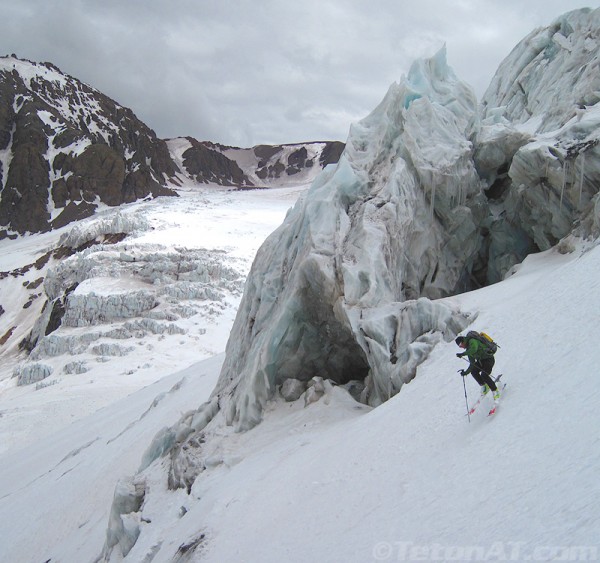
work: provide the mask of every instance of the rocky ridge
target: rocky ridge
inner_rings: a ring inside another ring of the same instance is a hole
[[[145,198],[163,195],[176,195],[167,185],[167,179],[174,176],[177,171],[164,141],[136,117],[131,110],[120,105],[100,92],[65,74],[49,62],[41,64],[20,60],[12,56],[0,58],[0,224],[5,233],[40,232],[63,226],[72,221],[92,215],[101,204],[115,206]]]
[[[174,160],[186,177],[196,182],[246,188],[277,187],[310,183],[327,165],[337,163],[345,145],[338,141],[314,142],[280,145],[259,145],[249,148],[230,147],[205,141],[199,141],[191,137],[169,139],[167,143]]]
[[[44,232],[93,215],[102,205],[115,206],[147,198],[177,195],[176,188],[194,183],[228,186],[236,188],[267,187],[308,183],[328,164],[336,162],[344,146],[341,142],[305,143],[288,146],[259,146],[247,149],[227,147],[189,137],[166,140],[161,139],[131,111],[97,90],[62,72],[51,63],[37,63],[12,57],[0,57],[0,238],[33,232]]]

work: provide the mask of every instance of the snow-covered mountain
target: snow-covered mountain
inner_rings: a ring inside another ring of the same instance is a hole
[[[166,180],[174,175],[176,170],[165,143],[161,140],[128,109],[123,107],[98,91],[63,73],[51,63],[38,64],[11,56],[0,58],[0,220],[4,237],[8,234],[45,231],[91,215],[102,205],[114,206],[148,197],[176,194],[167,187]]]
[[[10,540],[2,555],[9,561],[256,561],[507,560],[598,559],[598,449],[594,447],[600,397],[591,384],[599,358],[588,342],[600,312],[597,272],[600,265],[598,173],[600,9],[573,11],[524,39],[501,66],[481,104],[447,65],[444,51],[416,63],[367,118],[353,126],[339,163],[326,167],[307,190],[215,191],[177,190],[182,197],[134,204],[51,234],[6,241],[5,277],[17,303],[1,315],[15,376],[4,380],[2,418],[7,438],[21,433],[21,445],[10,443],[0,465],[0,533]],[[453,338],[468,326],[489,331],[501,344],[496,363],[508,386],[495,419],[480,408],[469,424],[464,411],[479,389],[470,379],[462,386]],[[158,381],[116,404],[104,396],[105,408],[70,425],[52,422],[47,405],[76,419],[84,414],[62,406],[60,394],[97,379],[131,377],[131,388],[142,386],[146,369]],[[277,210],[277,220],[299,194],[298,202],[257,253],[238,308],[240,285],[253,248],[237,248],[247,237],[232,215],[251,205]],[[271,159],[281,152],[293,176],[312,173],[317,154],[294,147],[248,153],[216,146],[212,149],[238,164],[244,162],[269,186]],[[212,180],[195,172],[193,153],[204,150],[190,139],[168,142],[179,169],[178,183]],[[177,372],[175,365],[189,366],[203,335],[227,332],[238,309],[225,354]],[[213,248],[215,225],[240,235],[235,242]],[[17,337],[24,316],[39,319],[31,332]],[[25,362],[15,353],[17,340],[32,350]],[[184,242],[173,245],[169,235],[176,229]],[[128,356],[137,363],[124,371]]]
[[[251,258],[230,253],[233,244],[254,249],[280,223],[280,216],[267,211],[263,223],[258,218],[251,232],[230,231],[248,240],[207,248],[202,224],[217,202],[228,201],[228,194],[217,186],[287,188],[292,195],[309,184],[324,166],[337,161],[344,144],[335,141],[284,146],[261,146],[248,149],[225,147],[189,138],[162,141],[128,109],[48,63],[38,64],[11,56],[0,58],[0,221],[4,258],[0,271],[0,352],[6,377],[14,376],[19,385],[46,385],[60,375],[88,373],[96,363],[118,357],[124,374],[147,369],[148,362],[139,359],[130,343],[132,338],[189,339],[194,343],[207,341],[205,324],[221,316],[232,317],[237,306]],[[164,217],[182,206],[192,213],[178,236],[161,238],[166,227]],[[199,349],[201,355],[222,351],[228,330],[224,328],[218,344]],[[160,196],[180,196],[186,201],[181,204],[160,197],[155,206],[148,201]],[[18,233],[48,232],[48,237],[18,237]],[[215,191],[213,200],[205,198],[205,188]],[[274,196],[262,193],[267,205]]]
[[[248,149],[225,147],[187,137],[167,141],[157,138],[154,132],[136,117],[134,113],[95,89],[64,73],[50,63],[37,63],[19,59],[14,56],[0,57],[0,230],[0,238],[30,232],[44,232],[92,215],[103,208],[159,196],[176,195],[174,189],[195,182],[237,187],[274,187],[310,183],[326,164],[337,161],[344,144],[339,142],[305,143],[287,147],[258,146]]]
[[[344,147],[343,143],[336,141],[305,143],[284,145],[260,145],[250,148],[230,147],[208,142],[203,142],[187,137],[168,140],[168,145],[174,160],[186,177],[197,182],[244,187],[274,187],[293,186],[310,184],[325,166],[337,162]]]

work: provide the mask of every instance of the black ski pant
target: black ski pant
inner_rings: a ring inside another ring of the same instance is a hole
[[[496,391],[497,387],[491,375],[495,362],[494,356],[489,358],[475,360],[471,365],[471,374],[480,386],[487,384],[492,391]]]

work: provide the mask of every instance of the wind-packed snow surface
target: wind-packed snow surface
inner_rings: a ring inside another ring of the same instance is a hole
[[[169,455],[138,473],[149,438],[208,397],[218,375],[223,356],[208,360],[164,379],[24,449],[4,453],[0,466],[0,530],[4,539],[1,561],[36,562],[94,561],[101,558],[108,522],[122,522],[120,539],[108,560],[135,562],[205,561],[209,562],[240,561],[272,563],[318,561],[344,562],[389,561],[598,560],[600,529],[597,513],[600,493],[597,470],[600,459],[597,431],[600,420],[600,393],[594,382],[600,355],[590,341],[600,316],[600,248],[577,243],[574,252],[562,254],[554,249],[527,259],[517,273],[502,283],[445,300],[447,306],[480,315],[472,328],[489,330],[501,345],[495,370],[507,384],[498,414],[486,417],[491,401],[482,405],[468,423],[461,377],[455,371],[463,366],[454,343],[438,345],[403,391],[376,409],[359,404],[340,386],[330,387],[319,401],[306,405],[303,400],[288,403],[278,396],[269,403],[262,423],[244,434],[222,424],[208,428],[186,452],[200,472],[189,487],[175,488],[165,478],[173,461]],[[122,512],[109,517],[113,492],[120,496]],[[478,386],[470,378],[466,380],[469,403],[478,396]]]

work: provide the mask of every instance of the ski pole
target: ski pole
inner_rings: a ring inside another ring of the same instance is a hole
[[[463,383],[464,392],[466,405],[468,420],[470,424],[470,411],[468,403],[467,393],[466,389],[466,385],[464,376],[461,375],[461,376]],[[459,374],[461,370],[459,370]]]

